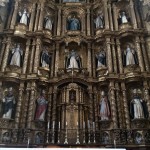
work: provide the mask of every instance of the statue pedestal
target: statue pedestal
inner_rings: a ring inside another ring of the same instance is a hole
[[[18,35],[22,37],[24,37],[26,33],[27,28],[28,27],[24,24],[19,23],[15,28],[14,34],[17,35]]]

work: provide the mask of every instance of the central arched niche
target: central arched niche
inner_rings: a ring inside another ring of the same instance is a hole
[[[60,123],[60,129],[61,131],[65,131],[66,128],[67,130],[68,142],[70,143],[74,143],[76,139],[77,129],[81,129],[85,128],[85,124],[87,124],[88,118],[88,108],[87,110],[88,98],[87,88],[86,86],[79,83],[75,83],[71,82],[73,83],[68,83],[60,86],[59,88],[59,92],[57,104],[57,113],[58,111],[57,119]]]

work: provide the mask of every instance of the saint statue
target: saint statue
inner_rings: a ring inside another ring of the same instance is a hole
[[[20,21],[19,22],[23,24],[28,25],[29,23],[29,16],[30,16],[25,7],[22,14],[22,12],[19,12]]]
[[[48,52],[47,48],[45,47],[42,52],[41,55],[41,66],[44,67],[49,68],[51,59],[51,57]]]
[[[96,54],[96,57],[98,61],[97,62],[97,68],[102,67],[106,67],[106,55],[104,50],[103,50],[98,53],[100,54]]]
[[[11,87],[9,88],[8,89],[7,94],[4,96],[3,101],[3,106],[2,104],[3,108],[3,114],[2,118],[11,119],[12,118],[12,114],[14,110],[15,104],[16,104],[15,97],[13,93],[13,88]]]
[[[5,132],[3,135],[2,140],[3,143],[10,143],[10,136],[9,132]]]
[[[38,132],[35,136],[35,142],[36,144],[40,144],[43,143],[43,138],[41,132]]]
[[[124,52],[123,61],[124,66],[138,64],[138,60],[137,55],[135,50],[130,47],[130,45],[127,45],[126,51]]]
[[[51,16],[46,16],[44,20],[44,28],[47,29],[52,30],[53,21],[52,20],[50,17]]]
[[[75,50],[72,50],[68,56],[67,59],[67,67],[66,65],[67,69],[74,68],[78,69],[81,68],[81,61],[80,57],[76,52]]]
[[[96,20],[95,18],[95,22],[94,22],[97,30],[99,28],[104,28],[104,17],[102,13],[100,14],[98,14]]]
[[[76,18],[75,15],[71,18],[68,18],[68,30],[80,30],[80,23],[79,19]]]
[[[45,119],[45,115],[47,107],[47,103],[48,103],[46,100],[45,91],[43,90],[42,89],[40,97],[37,99],[37,105],[35,117],[35,120],[44,121]]]
[[[105,93],[103,90],[101,93],[100,107],[100,114],[101,120],[109,120],[110,116],[110,109],[108,100],[106,96],[105,97]]]
[[[134,119],[139,119],[147,117],[148,113],[146,104],[141,98],[139,95],[138,91],[136,90],[138,89],[134,89],[133,92],[133,98],[130,105],[130,111],[131,115],[133,118]]]
[[[118,20],[119,25],[126,23],[130,22],[129,21],[129,18],[127,16],[125,11],[124,11],[120,12],[120,14]]]
[[[10,59],[10,63],[8,64],[13,65],[20,67],[21,67],[22,63],[22,58],[23,60],[22,55],[23,57],[23,51],[20,46],[20,44],[16,44],[16,47],[11,50]]]

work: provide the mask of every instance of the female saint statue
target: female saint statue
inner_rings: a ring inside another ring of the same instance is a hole
[[[79,19],[76,18],[75,15],[73,17],[68,19],[68,30],[80,30],[80,23]]]
[[[45,92],[43,89],[40,96],[37,100],[37,108],[36,109],[35,120],[44,121],[45,119],[45,115],[47,107],[47,103],[48,103],[46,100],[45,96]]]
[[[10,65],[14,65],[20,67],[21,67],[22,63],[23,50],[21,49],[20,44],[16,44],[16,47],[11,50],[11,52],[10,56],[11,54],[10,59]]]
[[[96,55],[96,57],[98,61],[97,65],[98,69],[100,67],[105,67],[106,65],[106,56],[105,51],[101,50],[103,51],[98,52],[100,53]]]
[[[103,90],[101,93],[100,107],[100,114],[101,120],[109,120],[110,116],[110,112],[109,103],[107,97],[106,98],[105,93]]]
[[[52,30],[53,21],[52,20],[50,17],[51,16],[46,16],[44,20],[44,28],[47,29]]]
[[[27,8],[24,8],[23,13],[19,12],[20,19],[20,23],[27,25],[29,24],[29,14],[26,9]]]
[[[95,23],[96,29],[100,28],[104,28],[104,17],[102,13],[100,14],[98,14],[96,20],[95,18]]]

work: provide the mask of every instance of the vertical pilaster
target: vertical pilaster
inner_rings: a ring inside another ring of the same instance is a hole
[[[57,75],[59,64],[59,43],[56,44],[56,48],[55,59],[56,57],[55,62],[55,78]]]
[[[117,68],[118,70],[117,66],[119,66],[117,64],[116,51],[115,47],[115,43],[114,39],[111,39],[112,48],[112,52],[113,62],[113,69],[116,74],[117,72]]]
[[[33,72],[36,73],[38,72],[38,68],[40,59],[39,57],[40,57],[41,43],[41,39],[38,37],[36,40],[36,48],[34,60],[34,67]]]
[[[33,3],[32,8],[30,22],[29,27],[29,31],[32,31],[33,29],[34,22],[35,16],[35,10],[36,6],[35,3]]]
[[[15,128],[18,128],[19,126],[19,122],[21,114],[21,109],[23,97],[24,86],[24,82],[21,82],[20,85],[19,90],[19,94],[17,104],[15,118]]]
[[[56,104],[57,100],[57,90],[55,86],[53,94],[53,101],[52,114],[52,121],[55,121],[56,124],[56,106],[57,102]]]
[[[114,81],[110,81],[109,88],[110,92],[109,97],[111,105],[111,110],[113,123],[113,127],[114,129],[118,128],[117,114],[116,103],[115,96],[115,92]]]
[[[40,7],[41,9],[40,4],[38,4],[37,8],[36,17],[34,29],[34,31],[36,31],[38,27],[39,18],[40,12]]]
[[[91,26],[90,17],[90,8],[88,6],[87,11],[87,36],[90,36],[91,35],[90,30],[91,32],[90,24]]]
[[[29,103],[28,115],[27,124],[27,128],[29,128],[30,130],[32,123],[33,118],[34,120],[33,115],[33,110],[35,109],[33,109],[35,98],[36,87],[36,83],[33,81],[32,80],[31,87],[31,93]]]
[[[6,43],[6,48],[4,54],[3,60],[2,63],[1,70],[3,73],[7,65],[9,52],[10,47],[11,43],[11,37],[8,37],[6,42],[7,44]]]
[[[135,13],[134,4],[133,0],[130,0],[130,7],[132,19],[133,27],[135,30],[137,27],[137,22]]]
[[[58,14],[57,27],[57,36],[60,36],[61,34],[61,7],[58,7]]]
[[[122,52],[120,46],[120,40],[118,39],[116,39],[117,50],[118,56],[119,70],[122,75],[123,71],[123,67],[122,56]]]
[[[118,19],[117,12],[117,8],[115,4],[113,4],[113,15],[114,25],[116,32],[118,29]]]
[[[92,75],[92,61],[91,48],[91,43],[88,43],[88,70],[90,78]]]
[[[138,56],[139,64],[140,67],[142,72],[146,71],[145,70],[144,65],[143,55],[141,51],[140,42],[139,38],[140,37],[136,36],[136,47],[137,51],[136,51]]]
[[[145,47],[146,43],[143,37],[141,37],[141,45],[144,58],[145,65],[146,71],[150,72],[148,71],[150,71],[150,67],[149,63],[150,63],[148,59],[148,55]]]
[[[11,20],[10,29],[14,29],[16,22],[17,15],[18,9],[18,1],[16,1],[14,6],[14,10],[13,15]]]
[[[30,58],[30,62],[29,67],[30,65],[29,69],[29,73],[32,73],[33,69],[34,56],[35,52],[35,47],[36,43],[35,39],[33,39],[31,53]]]
[[[25,74],[27,69],[28,61],[29,52],[30,42],[32,40],[28,39],[26,43],[26,48],[25,53],[24,57],[25,55],[23,62],[23,64],[22,73]]]
[[[5,37],[2,42],[2,46],[0,54],[0,64],[2,64],[3,54],[4,56],[4,51],[6,47],[6,37]]]
[[[40,14],[38,26],[38,30],[42,30],[43,28],[43,24],[44,14],[44,10],[45,2],[44,1],[41,3]]]
[[[107,63],[108,68],[108,72],[111,73],[113,72],[112,63],[112,58],[111,45],[110,47],[111,44],[110,39],[108,36],[106,39],[106,44],[107,52],[106,50],[107,54],[107,61],[108,65]]]
[[[108,5],[109,17],[109,19],[111,31],[113,31],[113,27],[114,29],[113,25],[112,16],[112,12],[111,3],[109,1]]]
[[[122,96],[124,109],[124,113],[126,128],[129,129],[130,129],[130,121],[129,112],[127,99],[126,90],[125,83],[121,83],[122,94],[123,98]]]
[[[109,25],[108,10],[108,9],[107,0],[102,1],[104,2],[104,9],[105,23],[105,29],[109,30],[108,29],[110,28]]]

